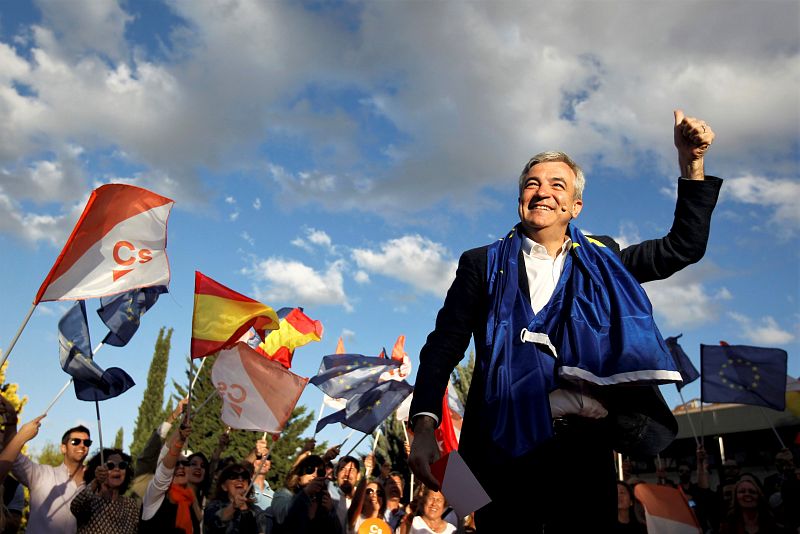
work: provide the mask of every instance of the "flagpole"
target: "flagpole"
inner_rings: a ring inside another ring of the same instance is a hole
[[[101,426],[101,422],[99,406],[99,402],[95,400],[96,413],[97,417],[98,435],[100,450],[100,461],[101,465],[105,464],[104,458],[102,433]]]
[[[344,445],[344,443],[348,441],[356,431],[356,429],[351,429],[351,431],[345,438],[341,443],[339,446],[341,446],[340,447]]]
[[[12,339],[6,351],[2,354],[2,358],[0,361],[0,367],[5,364],[10,354],[22,332],[29,321],[37,305],[35,302],[31,307],[23,321],[21,325]]]
[[[190,385],[190,395],[193,388],[194,386],[199,377],[199,375],[202,369],[205,362],[206,358],[203,358],[193,379]],[[193,361],[191,365],[193,366]]]
[[[621,454],[615,451],[614,453],[616,457],[616,461],[618,469],[618,476],[620,481],[624,481],[623,464],[623,458]]]
[[[379,427],[376,431],[372,447],[372,454],[374,455],[381,433],[381,431]]]
[[[200,405],[195,408],[195,413],[197,413],[218,393],[215,389]]]
[[[721,461],[724,465],[725,459],[725,454],[723,438],[720,434],[720,436],[718,436],[718,441],[721,459]]]
[[[269,454],[264,455],[258,467],[254,463],[254,474],[247,489],[244,493],[244,495],[248,495],[250,491],[254,484],[255,480],[259,473],[261,468],[266,461]],[[265,431],[263,433],[262,439],[265,441],[268,433],[269,432]]]
[[[786,449],[786,446],[781,438],[772,422],[769,420],[763,407],[758,406],[760,412],[762,416],[769,425],[774,433],[782,449]]]
[[[43,415],[47,415],[49,411],[60,398],[71,384],[73,383],[73,378],[70,378],[65,384],[59,391],[43,413]]]
[[[680,389],[678,389],[678,392],[685,410],[686,414],[688,420],[697,446],[700,447],[700,441],[699,439],[688,409],[688,407]]]
[[[407,424],[406,426],[407,421],[402,421],[402,425],[405,437],[405,438],[406,443],[409,443],[409,448],[410,446],[410,442],[409,435],[407,429]],[[410,495],[414,496],[413,495],[414,474],[411,471],[410,480],[410,487],[411,491]]]
[[[700,402],[700,415],[701,419],[700,424],[700,435],[701,445],[705,446],[704,445],[704,426],[703,405],[703,400],[701,395]]]
[[[356,444],[353,448],[349,449],[351,450],[344,456],[349,456],[363,441],[367,436],[371,436],[371,433],[365,433],[362,437]]]
[[[319,422],[323,413],[325,404],[325,395],[323,392],[323,399],[320,407],[315,425],[315,431],[312,439],[315,438],[317,433],[316,426]]]

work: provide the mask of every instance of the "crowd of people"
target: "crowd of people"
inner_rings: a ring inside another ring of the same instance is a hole
[[[378,462],[372,453],[361,458],[340,455],[336,446],[321,455],[313,454],[313,440],[297,457],[281,488],[273,489],[267,479],[272,465],[267,441],[258,439],[246,459],[222,458],[227,435],[222,433],[218,449],[209,459],[203,453],[187,453],[187,443],[191,433],[191,421],[183,415],[184,401],[153,433],[136,460],[119,449],[105,449],[85,461],[93,443],[88,429],[80,425],[66,430],[61,440],[62,464],[55,467],[34,462],[21,449],[38,434],[43,417],[36,418],[17,429],[16,413],[9,402],[0,397],[0,410],[5,429],[0,454],[0,473],[4,486],[4,506],[0,507],[0,533],[18,532],[25,503],[22,486],[28,487],[30,509],[25,530],[30,533],[129,534],[137,533],[278,534],[292,533],[349,534],[380,520],[385,532],[404,534],[470,532],[479,530],[470,517],[460,519],[441,493],[419,483],[406,494],[406,478],[387,461]],[[783,450],[776,459],[777,472],[762,482],[752,474],[742,473],[729,461],[723,466],[717,490],[710,489],[705,451],[698,449],[696,482],[692,481],[692,469],[687,465],[678,466],[679,482],[673,483],[662,469],[658,474],[660,484],[674,484],[684,492],[705,532],[797,532],[800,525],[800,483],[790,451]],[[635,497],[634,486],[642,481],[623,472],[625,481],[618,481],[618,532],[646,532],[644,512]],[[517,518],[509,518],[509,526],[524,527],[524,513]]]
[[[392,533],[449,533],[469,528],[469,523],[458,519],[440,492],[417,485],[410,500],[404,498],[406,479],[387,462],[377,463],[372,453],[360,459],[350,456],[339,457],[339,446],[331,448],[322,456],[312,453],[315,444],[311,439],[296,459],[281,488],[273,489],[267,479],[272,465],[267,440],[258,439],[247,458],[221,457],[229,436],[222,432],[219,446],[211,457],[186,451],[192,429],[191,420],[183,415],[185,401],[154,431],[136,461],[122,450],[105,448],[86,460],[93,443],[89,429],[81,425],[65,430],[61,440],[62,464],[55,466],[36,463],[23,453],[23,447],[38,434],[44,415],[17,428],[17,414],[11,404],[0,395],[0,414],[4,428],[0,461],[0,473],[4,486],[4,504],[0,508],[0,533],[19,532],[25,505],[24,485],[29,491],[26,533],[130,534],[139,533],[214,534],[351,533],[370,520],[381,520]]]

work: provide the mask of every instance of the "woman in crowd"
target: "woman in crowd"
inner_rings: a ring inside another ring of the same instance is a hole
[[[364,489],[359,487],[356,492],[352,501],[349,515],[350,519],[350,530],[356,533],[364,521],[371,518],[379,518],[383,521],[386,508],[386,500],[384,491],[381,485],[375,480],[367,483]]]
[[[271,506],[275,522],[273,534],[293,533],[322,534],[341,534],[343,529],[334,508],[332,499],[328,493],[323,459],[316,455],[308,455],[292,468],[286,479],[286,486],[275,493]]]
[[[643,534],[647,532],[645,525],[639,523],[634,512],[634,499],[632,490],[628,484],[622,481],[617,481],[618,507],[618,514],[617,523],[614,532],[621,533]]]
[[[232,464],[223,469],[218,478],[215,495],[205,508],[203,530],[205,534],[230,534],[234,533],[247,534],[255,534],[257,530],[255,515],[258,511],[252,503],[252,490],[250,486],[251,474],[246,468],[239,464]]]
[[[194,491],[189,485],[190,461],[180,454],[191,432],[191,424],[185,419],[179,429],[173,433],[165,446],[167,450],[159,462],[153,479],[149,482],[144,496],[140,532],[154,533],[193,534],[200,534],[200,520],[202,513]]]
[[[779,533],[784,531],[776,522],[771,512],[767,501],[759,485],[752,476],[744,476],[735,485],[732,505],[726,519],[721,523],[720,534],[734,534],[745,533],[750,534]]]
[[[130,456],[117,449],[104,449],[103,454],[106,463],[101,464],[101,456],[98,452],[88,462],[84,476],[86,486],[71,502],[70,509],[77,520],[77,534],[135,534],[138,529],[140,510],[140,503],[137,498],[124,496],[133,478],[133,469]]]
[[[211,474],[209,470],[209,461],[203,453],[197,452],[188,456],[187,461],[189,462],[188,469],[188,479],[189,485],[195,492],[197,502],[202,506],[209,491],[211,483]]]
[[[419,496],[416,508],[413,515],[410,514],[405,517],[401,525],[400,530],[401,534],[451,534],[456,531],[456,527],[441,517],[446,508],[446,502],[443,495],[439,491],[434,491],[424,486]]]

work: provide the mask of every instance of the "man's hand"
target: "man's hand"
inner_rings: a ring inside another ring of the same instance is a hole
[[[331,461],[335,458],[340,454],[341,445],[335,445],[330,448],[324,453],[323,457],[323,461]]]
[[[46,414],[37,417],[31,421],[27,422],[19,429],[18,434],[25,442],[29,441],[35,437],[36,437],[41,426],[41,422],[46,416]]]
[[[327,480],[323,477],[315,477],[303,489],[307,496],[313,500],[317,494],[325,489],[327,484]]]
[[[185,443],[188,439],[191,434],[192,427],[190,418],[184,417],[180,425],[179,430],[179,436],[181,441]]]
[[[417,476],[420,481],[433,490],[438,491],[440,487],[439,483],[433,476],[430,469],[430,465],[439,459],[439,450],[435,439],[434,432],[436,424],[433,418],[424,415],[420,415],[414,419],[414,437],[408,462],[411,471]]]
[[[375,465],[375,459],[374,454],[370,453],[364,457],[365,476],[370,477]]]
[[[704,168],[703,159],[706,152],[714,140],[715,135],[711,127],[702,120],[692,117],[685,117],[682,110],[676,109],[674,113],[674,141],[678,154],[681,177],[700,180],[704,179]]]

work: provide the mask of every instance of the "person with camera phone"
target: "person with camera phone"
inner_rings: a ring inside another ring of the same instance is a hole
[[[324,462],[320,456],[311,454],[305,457],[293,467],[287,476],[285,486],[275,493],[272,503],[272,510],[275,522],[272,534],[282,534],[300,532],[311,534],[343,534],[342,527],[327,489]]]

